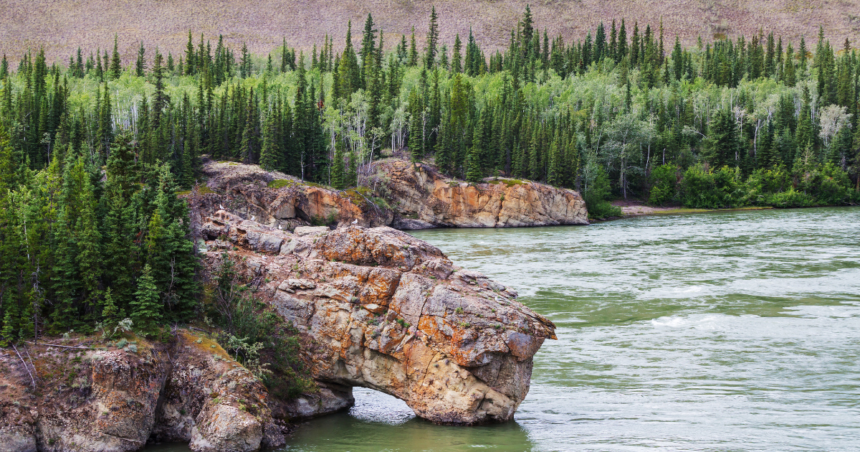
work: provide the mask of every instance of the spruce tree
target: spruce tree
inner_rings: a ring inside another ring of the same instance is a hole
[[[466,165],[467,166],[465,179],[469,182],[473,183],[477,183],[481,182],[483,176],[480,165],[480,154],[481,150],[473,146],[468,153]]]
[[[434,6],[432,6],[426,47],[425,66],[428,70],[434,68],[436,63],[437,48],[439,36],[438,21],[438,17]]]
[[[711,120],[709,127],[709,152],[707,155],[707,160],[711,167],[716,170],[725,166],[736,166],[736,157],[740,151],[736,128],[730,111],[726,109],[719,109]]]
[[[460,38],[458,33],[455,37],[452,59],[451,60],[451,73],[458,73],[462,72],[462,58],[461,54],[462,44]]]
[[[332,165],[331,176],[331,186],[338,190],[342,190],[346,188],[345,179],[346,178],[345,171],[344,156],[340,142],[339,140],[335,147],[334,160]]]
[[[279,142],[276,125],[274,118],[274,114],[269,114],[266,119],[263,131],[263,140],[260,159],[260,166],[267,171],[273,171],[281,168]]]
[[[120,56],[118,50],[118,46],[117,35],[115,34],[113,53],[111,60],[110,67],[109,71],[112,79],[118,79],[121,74],[121,61]]]
[[[147,264],[138,280],[137,289],[134,300],[130,304],[130,315],[137,329],[144,333],[153,333],[161,319],[162,304],[159,298],[158,289],[152,274],[152,270],[149,264]]]
[[[346,178],[346,187],[354,187],[358,186],[358,165],[356,156],[355,152],[349,152],[349,164],[347,173]]]
[[[802,92],[802,105],[798,121],[797,129],[795,134],[796,148],[800,151],[805,149],[814,145],[814,131],[812,122],[811,103],[811,98],[808,87],[804,85]]]
[[[145,50],[142,40],[139,47],[138,54],[135,67],[135,72],[136,76],[140,77],[144,77],[146,67],[145,54]]]
[[[361,87],[367,88],[370,83],[370,79],[373,75],[371,69],[373,65],[373,61],[376,57],[376,52],[375,47],[376,43],[375,39],[376,35],[376,31],[371,14],[368,14],[365,24],[360,53],[362,61],[360,78],[361,80]],[[349,35],[351,30],[347,30]]]
[[[346,41],[346,46],[340,61],[340,65],[338,69],[338,80],[339,84],[338,91],[339,96],[348,100],[354,92],[361,88],[361,71],[358,65],[358,61],[351,42],[351,21],[348,26]]]
[[[410,46],[408,57],[408,65],[413,67],[418,64],[418,56],[414,27],[412,27]]]

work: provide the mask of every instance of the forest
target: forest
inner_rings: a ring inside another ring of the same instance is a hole
[[[28,52],[13,63],[4,55],[0,67],[0,343],[67,331],[92,332],[130,318],[142,332],[198,318],[203,310],[198,263],[186,202],[177,194],[201,183],[200,156],[254,164],[338,189],[366,185],[374,176],[373,162],[393,153],[432,164],[450,176],[476,183],[489,176],[527,179],[582,191],[592,218],[618,215],[609,200],[635,198],[653,204],[708,208],[751,206],[798,207],[860,203],[860,130],[857,126],[860,59],[848,40],[836,48],[820,34],[813,47],[803,39],[796,43],[760,31],[756,36],[718,37],[688,48],[665,37],[662,27],[614,20],[573,43],[540,32],[528,8],[512,31],[507,49],[486,54],[472,34],[442,43],[435,9],[429,19],[426,42],[416,42],[415,35],[398,35],[390,45],[369,14],[362,29],[339,38],[329,37],[306,53],[285,42],[267,55],[256,55],[189,32],[186,50],[176,55],[140,44],[136,57],[122,59],[115,40],[101,49],[79,50],[67,62],[47,64],[43,50]]]

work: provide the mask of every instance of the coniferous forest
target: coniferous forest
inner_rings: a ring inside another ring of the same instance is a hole
[[[363,185],[372,175],[372,163],[390,151],[406,151],[413,160],[431,162],[448,175],[476,182],[491,175],[533,180],[582,191],[592,217],[613,216],[612,198],[639,198],[655,205],[677,204],[699,208],[754,206],[794,207],[851,204],[860,201],[860,128],[858,124],[860,58],[850,42],[831,44],[821,35],[794,42],[763,32],[685,46],[664,34],[661,26],[622,20],[602,24],[578,42],[567,42],[540,31],[527,8],[504,51],[485,52],[471,34],[440,43],[438,16],[430,15],[426,42],[404,34],[391,42],[369,14],[363,26],[302,51],[284,43],[268,55],[251,55],[246,48],[232,49],[219,38],[189,34],[186,51],[175,55],[141,43],[136,57],[122,59],[115,41],[100,49],[80,49],[65,62],[49,64],[39,49],[13,60],[3,56],[0,71],[0,342],[41,335],[93,329],[128,317],[149,332],[166,323],[185,322],[200,314],[198,267],[186,203],[176,194],[200,182],[200,156],[250,163],[339,189]]]

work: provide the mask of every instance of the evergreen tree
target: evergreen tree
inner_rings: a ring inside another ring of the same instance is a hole
[[[376,52],[375,48],[376,42],[376,31],[371,14],[368,14],[365,24],[360,53],[362,59],[361,74],[361,87],[367,88],[369,85],[369,80],[373,75],[372,71],[373,61],[376,57]],[[347,32],[349,36],[350,31]]]
[[[740,151],[737,134],[737,129],[734,123],[731,112],[726,109],[720,109],[716,113],[709,127],[709,152],[706,159],[713,169],[719,169],[726,165],[733,166],[737,165],[737,156]]]
[[[418,53],[416,44],[414,27],[412,27],[410,46],[408,58],[408,66],[416,66],[418,63]]]
[[[266,119],[263,131],[263,141],[260,160],[260,166],[267,171],[273,171],[281,168],[280,155],[282,151],[278,148],[279,140],[276,125],[273,114],[269,114]]]
[[[337,145],[336,143],[334,158],[331,175],[331,186],[338,190],[342,190],[346,188],[346,178],[343,151],[339,141]]]
[[[811,98],[808,87],[804,85],[802,92],[802,105],[798,121],[798,124],[795,136],[797,149],[805,149],[814,145],[814,134],[811,109]]]
[[[145,50],[142,40],[139,47],[138,54],[135,67],[135,75],[139,77],[143,77],[145,72],[146,67],[145,54]]]
[[[118,46],[117,35],[115,34],[113,53],[111,60],[110,67],[109,71],[112,79],[118,79],[121,74],[121,61],[120,56],[118,50]]]
[[[438,24],[438,17],[434,6],[432,6],[426,47],[425,65],[428,70],[435,68],[439,35]]]
[[[339,82],[338,92],[339,96],[348,100],[354,92],[361,88],[361,72],[358,63],[357,57],[353,49],[351,38],[351,21],[348,26],[346,41],[346,46],[341,58],[338,70],[338,84]]]
[[[131,317],[137,329],[145,333],[153,333],[162,317],[161,314],[162,304],[159,299],[158,290],[153,277],[151,267],[147,264],[138,280],[138,284],[134,299],[131,303]]]

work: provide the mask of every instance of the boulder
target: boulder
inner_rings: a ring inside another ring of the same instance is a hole
[[[305,183],[296,178],[276,171],[268,172],[255,165],[249,165],[233,162],[218,162],[204,157],[201,171],[207,179],[206,193],[196,192],[190,198],[193,212],[226,210],[243,218],[277,230],[290,230],[312,224],[377,226],[390,224],[393,220],[393,212],[375,205],[356,189],[340,191],[313,184]],[[203,218],[192,218],[193,222],[201,223]]]

